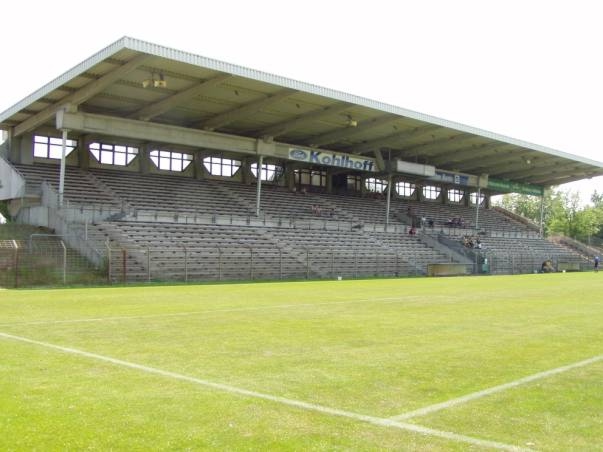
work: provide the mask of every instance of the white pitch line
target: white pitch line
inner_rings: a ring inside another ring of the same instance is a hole
[[[528,383],[592,364],[603,360],[603,355],[600,355],[575,363],[545,371],[521,378],[520,379],[472,393],[440,403],[435,404],[401,414],[390,418],[390,419],[398,421],[406,420],[443,410],[503,391],[523,385]]]
[[[306,307],[336,305],[371,302],[394,303],[404,302],[419,299],[419,297],[411,297],[399,298],[389,297],[387,298],[381,298],[357,300],[348,300],[317,303],[303,303],[247,307],[213,310],[195,311],[161,314],[152,314],[133,316],[118,316],[91,318],[56,320],[45,320],[25,322],[1,323],[0,326],[4,327],[9,326],[32,325],[57,324],[96,322],[153,318],[175,317],[205,314],[233,312],[241,312],[263,310],[300,307]]]
[[[266,400],[301,409],[355,420],[383,427],[391,427],[420,434],[499,450],[514,451],[530,451],[527,449],[502,443],[434,429],[414,424],[399,422],[394,420],[367,415],[329,407],[254,391],[225,384],[219,383],[139,364],[77,349],[44,342],[0,332],[0,337],[57,350],[66,353],[81,356],[148,373],[196,384],[229,393]]]

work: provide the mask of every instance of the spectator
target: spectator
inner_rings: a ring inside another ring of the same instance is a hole
[[[548,259],[544,261],[543,262],[541,266],[541,272],[544,273],[554,272],[555,271],[551,260],[549,259]]]
[[[408,233],[410,234],[408,235],[416,235],[416,229],[413,225],[413,227],[411,227]]]
[[[598,272],[600,260],[599,256],[595,256],[594,261],[594,271],[597,272]]]

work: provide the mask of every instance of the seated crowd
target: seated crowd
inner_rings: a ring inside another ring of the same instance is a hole
[[[462,240],[463,241],[463,245],[467,248],[474,249],[482,249],[482,244],[480,239],[479,236],[475,236],[475,237],[467,235],[465,235]]]

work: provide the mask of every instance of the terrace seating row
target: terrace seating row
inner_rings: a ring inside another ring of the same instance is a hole
[[[393,210],[402,213],[409,214],[415,218],[419,218],[423,217],[434,222],[435,227],[445,226],[454,218],[461,218],[465,228],[472,229],[475,227],[476,217],[476,208],[452,204],[443,204],[436,202],[425,201],[421,202],[393,199],[391,205]],[[479,228],[489,230],[500,230],[518,232],[528,232],[528,227],[524,224],[519,222],[495,210],[483,208],[479,210]]]
[[[145,210],[188,212],[220,214],[247,214],[247,209],[239,205],[231,199],[226,198],[210,184],[203,180],[165,175],[146,175],[102,169],[91,169],[90,172],[97,178],[105,184],[122,199],[135,208]]]
[[[165,174],[142,174],[110,169],[91,169],[87,172],[78,168],[68,166],[66,172],[65,197],[70,201],[85,204],[109,204],[119,208],[128,205],[140,210],[168,211],[173,212],[233,215],[255,215],[256,201],[256,186],[232,181],[202,180]],[[386,204],[383,199],[370,197],[364,198],[344,195],[292,192],[284,188],[263,184],[261,201],[261,213],[269,217],[303,219],[310,219],[319,216],[323,219],[365,223],[384,223]],[[411,211],[414,218],[424,217],[429,220],[433,220],[436,226],[445,225],[450,218],[462,218],[466,227],[471,228],[475,222],[475,208],[456,205],[445,205],[434,202],[416,202],[394,198],[391,203],[390,223],[404,223]],[[503,230],[519,232],[527,230],[527,226],[495,210],[480,209],[480,229]],[[26,178],[28,185],[40,185],[43,180],[47,180],[58,189],[59,165],[37,164],[32,165],[14,165]],[[319,206],[320,214],[312,207]]]
[[[117,208],[121,207],[121,201],[98,185],[90,174],[77,167],[67,166],[65,171],[64,190],[64,196],[70,203],[74,203],[82,205],[101,204]],[[59,188],[60,170],[59,165],[43,164],[29,165],[15,164],[13,165],[25,178],[27,191],[33,193],[40,193],[42,182],[46,181],[58,192]]]
[[[113,257],[113,266],[119,271],[125,264],[119,259],[128,260],[127,273],[131,276],[136,274],[142,279],[149,277],[169,277],[173,279],[186,271],[189,277],[202,277],[206,279],[231,278],[290,278],[414,274],[425,273],[427,263],[447,261],[447,257],[431,249],[416,238],[392,233],[367,233],[360,231],[335,231],[235,226],[194,225],[181,224],[118,221],[101,223],[94,234],[98,242],[99,230],[102,240],[112,239],[116,251]],[[122,248],[127,250],[127,257],[120,254]]]

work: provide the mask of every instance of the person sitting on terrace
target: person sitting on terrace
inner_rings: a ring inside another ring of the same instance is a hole
[[[549,259],[548,259],[544,261],[543,262],[541,266],[541,272],[544,273],[548,273],[553,272],[555,271],[552,261]]]
[[[416,229],[413,225],[413,228],[412,226],[408,232],[409,235],[416,235]]]

